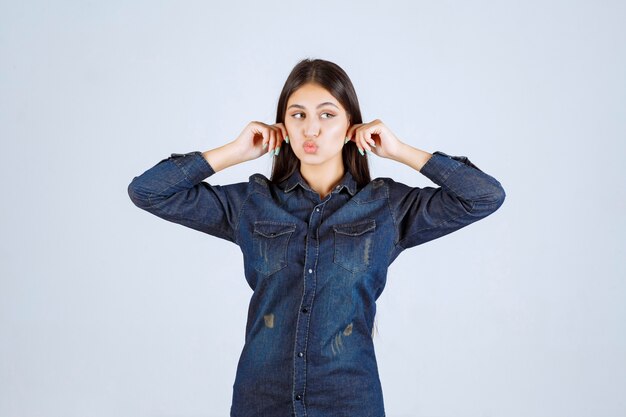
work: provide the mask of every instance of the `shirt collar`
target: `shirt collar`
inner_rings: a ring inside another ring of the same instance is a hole
[[[301,174],[298,167],[296,168],[291,176],[286,179],[282,182],[282,187],[285,193],[291,192],[298,184],[304,189],[313,191]],[[356,181],[348,170],[345,170],[345,172],[339,183],[335,187],[332,192],[338,192],[345,188],[353,197],[356,192],[357,185]]]

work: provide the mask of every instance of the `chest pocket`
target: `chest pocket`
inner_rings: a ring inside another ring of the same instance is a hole
[[[366,270],[372,263],[372,257],[376,224],[374,219],[345,224],[334,225],[334,253],[333,262],[338,265],[352,272],[358,272]]]
[[[253,256],[254,268],[260,273],[266,276],[272,275],[287,266],[287,249],[290,238],[296,228],[295,223],[284,223],[269,221],[255,221],[253,229]]]

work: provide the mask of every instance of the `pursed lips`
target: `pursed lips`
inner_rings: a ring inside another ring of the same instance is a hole
[[[318,146],[317,145],[314,141],[310,140],[308,140],[303,143],[303,147],[305,150],[306,151],[314,151],[316,150]]]

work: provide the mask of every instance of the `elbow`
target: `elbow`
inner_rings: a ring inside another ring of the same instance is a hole
[[[139,177],[134,177],[127,187],[127,192],[131,201],[138,207],[144,209],[148,208],[150,206],[148,193],[142,188],[140,184]]]
[[[499,209],[502,205],[503,204],[505,199],[506,199],[506,193],[504,189],[499,182],[496,188],[495,188],[491,198],[491,207],[492,207],[491,211],[492,213]]]
[[[497,180],[492,185],[484,190],[485,192],[479,199],[475,200],[472,209],[478,217],[486,217],[499,209],[503,204],[506,197],[506,193],[502,185]]]

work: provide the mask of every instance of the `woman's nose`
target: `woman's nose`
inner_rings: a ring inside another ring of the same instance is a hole
[[[311,121],[313,122],[308,122],[305,127],[305,136],[308,137],[318,136],[319,134],[319,123],[315,121]]]

